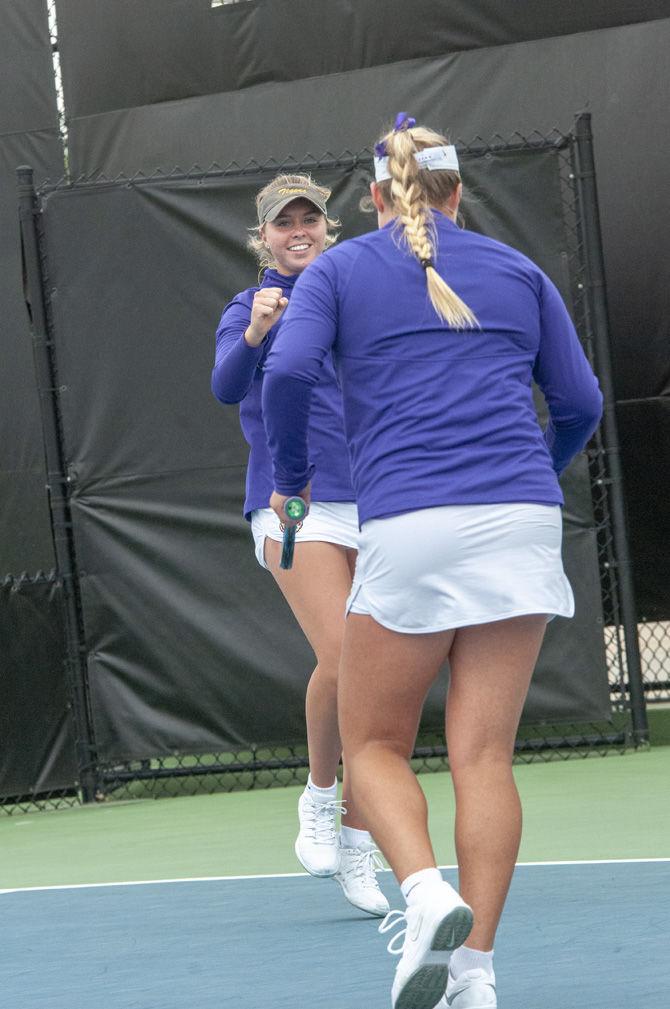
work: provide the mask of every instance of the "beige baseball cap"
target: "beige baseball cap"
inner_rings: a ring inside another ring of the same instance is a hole
[[[297,185],[285,185],[265,195],[257,207],[259,224],[274,220],[289,203],[297,199],[305,199],[312,203],[322,214],[327,215],[326,198],[318,188],[312,185],[301,186]]]

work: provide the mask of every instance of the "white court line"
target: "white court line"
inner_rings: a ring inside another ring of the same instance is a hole
[[[305,878],[310,874],[304,873],[286,873],[239,875],[192,877],[145,880],[53,885],[0,889],[0,895],[16,893],[70,890],[98,888],[203,882],[253,880],[262,879]],[[520,862],[516,867],[541,867],[587,865],[609,865],[651,863],[670,863],[670,857],[648,857],[650,858],[608,859]],[[440,865],[440,869],[457,870],[457,865]],[[391,872],[389,868],[380,871]]]

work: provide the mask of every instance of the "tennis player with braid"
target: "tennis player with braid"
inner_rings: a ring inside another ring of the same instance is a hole
[[[343,785],[343,805],[338,804],[336,774],[341,755],[337,716],[337,676],[344,626],[344,606],[351,586],[359,533],[343,425],[341,397],[330,360],[325,364],[314,394],[314,407],[309,428],[310,445],[318,472],[314,480],[312,508],[297,536],[292,570],[280,569],[282,527],[268,504],[272,488],[272,470],[263,424],[261,397],[266,357],[282,325],[282,317],[297,278],[335,239],[335,221],[328,219],[326,206],[330,191],[303,175],[279,175],[256,195],[258,226],[249,242],[264,272],[260,285],[241,292],[225,307],[216,335],[216,355],[211,388],[221,403],[240,403],[240,422],[250,450],[244,511],[251,524],[258,562],[272,573],[315,653],[318,663],[309,681],[305,703],[310,767],[309,781],[299,803],[300,830],[294,847],[301,864],[315,876],[335,876],[350,903],[373,915],[385,915],[389,906],[377,883],[376,868],[380,866],[376,846],[351,800],[346,769]],[[338,835],[335,818],[342,812],[342,828]]]
[[[307,438],[311,391],[331,351],[342,390],[345,426],[361,526],[358,560],[347,612],[338,694],[341,738],[356,803],[399,880],[408,908],[389,915],[381,930],[404,918],[407,928],[389,943],[390,950],[401,952],[391,992],[393,1009],[492,1009],[497,1005],[492,947],[521,841],[521,809],[511,767],[517,726],[548,618],[573,615],[573,596],[561,564],[561,492],[557,477],[588,440],[601,417],[602,396],[559,293],[536,265],[508,246],[455,226],[462,186],[455,151],[445,138],[401,115],[377,147],[372,192],[380,230],[345,242],[314,262],[296,283],[283,327],[266,363],[263,406],[274,470],[273,507],[280,516],[285,498],[298,493],[309,502],[311,469]],[[446,658],[451,670],[445,729],[456,802],[455,830],[460,893],[438,872],[428,830],[425,798],[409,763],[425,695]],[[532,398],[531,379],[543,390],[550,416],[546,431],[540,429]]]

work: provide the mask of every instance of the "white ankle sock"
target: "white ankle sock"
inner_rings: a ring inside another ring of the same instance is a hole
[[[331,787],[324,788],[317,786],[312,782],[311,773],[308,777],[306,789],[311,797],[318,802],[327,802],[332,801],[337,798],[337,778]]]
[[[416,900],[420,899],[424,889],[434,889],[435,885],[444,881],[440,872],[436,867],[431,867],[413,873],[400,883],[401,890],[408,906],[412,905]]]
[[[450,970],[453,977],[457,978],[467,970],[481,969],[491,976],[494,976],[493,965],[493,950],[486,952],[473,949],[464,945],[455,950],[451,957],[450,964]]]
[[[371,835],[368,831],[341,825],[340,838],[342,847],[349,848],[364,848],[367,850],[376,846]]]

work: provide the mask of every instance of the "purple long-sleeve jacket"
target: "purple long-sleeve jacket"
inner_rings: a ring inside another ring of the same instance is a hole
[[[246,481],[245,515],[248,519],[252,511],[267,506],[273,489],[272,468],[263,421],[261,395],[267,356],[283,324],[283,317],[270,331],[260,347],[252,348],[246,342],[243,335],[250,322],[253,297],[259,287],[251,287],[239,293],[225,306],[216,334],[216,351],[211,383],[213,394],[224,404],[240,403],[240,424],[250,450]],[[311,498],[316,501],[348,502],[354,500],[347,450],[343,426],[341,396],[330,357],[326,355],[315,386],[307,437],[310,455],[315,471]],[[286,277],[268,268],[263,277],[261,287],[279,287],[290,299],[297,276]]]
[[[437,270],[474,312],[482,328],[462,331],[449,328],[437,315],[428,298],[424,270],[394,234],[393,224],[338,245],[313,263],[297,281],[282,326],[265,363],[263,408],[277,491],[294,494],[308,482],[313,465],[306,439],[312,388],[332,352],[342,392],[346,433],[360,521],[441,505],[519,502],[563,504],[558,475],[587,442],[602,415],[602,396],[564,304],[554,285],[534,263],[506,245],[457,227],[449,218],[435,211]],[[532,396],[533,378],[545,396],[550,417],[546,432],[540,428]]]

